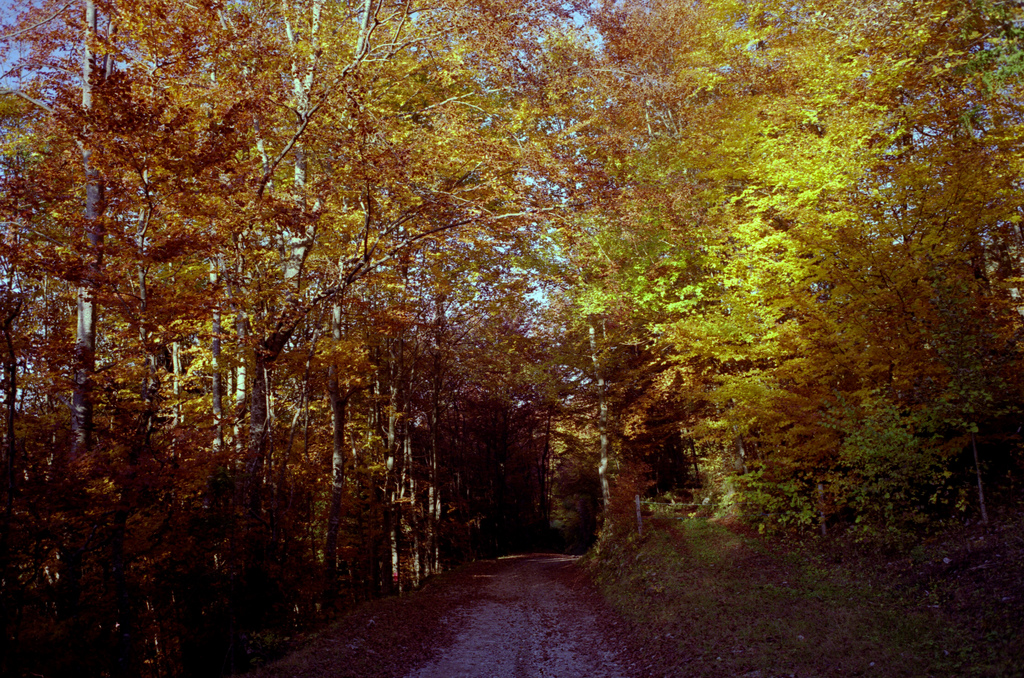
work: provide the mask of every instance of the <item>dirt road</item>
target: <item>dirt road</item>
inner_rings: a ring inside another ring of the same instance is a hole
[[[633,678],[650,673],[641,667],[647,662],[627,646],[622,620],[610,611],[571,556],[536,554],[476,562],[431,579],[421,590],[407,595],[366,602],[285,657],[249,675],[253,678]]]
[[[629,652],[617,641],[617,624],[587,587],[582,585],[572,556],[536,554],[505,559],[491,573],[472,575],[480,581],[477,596],[466,606],[452,611],[441,623],[454,625],[454,643],[438,652],[433,660],[407,674],[407,678],[575,678],[630,678],[634,675]]]

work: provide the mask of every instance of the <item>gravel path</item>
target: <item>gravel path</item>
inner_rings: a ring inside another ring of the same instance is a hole
[[[479,582],[476,597],[466,606],[455,610],[438,621],[453,631],[454,640],[450,646],[439,650],[432,661],[407,674],[407,678],[615,678],[631,678],[635,675],[629,653],[617,638],[617,623],[603,607],[591,589],[580,582],[573,556],[535,554],[505,559],[490,573],[473,575]]]

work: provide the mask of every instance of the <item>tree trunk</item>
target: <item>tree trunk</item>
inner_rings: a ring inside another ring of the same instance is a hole
[[[389,509],[389,516],[391,516],[391,526],[389,531],[390,539],[391,567],[391,592],[402,593],[401,564],[401,560],[399,534],[401,530],[401,526],[402,520],[400,506],[393,502]]]
[[[600,458],[598,470],[601,487],[603,509],[607,511],[610,504],[610,489],[608,477],[609,453],[609,443],[607,430],[608,416],[608,410],[606,398],[606,386],[599,358],[596,337],[596,328],[592,323],[589,327],[590,342],[595,378],[597,384],[598,406],[599,413],[598,425],[600,440]]]
[[[235,388],[234,393],[236,411],[233,424],[233,435],[237,458],[241,460],[244,447],[242,431],[242,425],[246,410],[248,379],[246,361],[246,344],[248,332],[248,322],[244,314],[240,312],[236,319],[236,333],[238,348],[241,354],[239,358],[235,372]]]
[[[823,483],[819,482],[817,483],[818,503],[818,509],[820,525],[820,530],[823,537],[828,537],[827,522],[827,518],[824,511],[824,492]]]
[[[741,474],[745,475],[748,471],[746,463],[746,450],[743,438],[736,428],[735,426],[736,434],[735,440],[737,455],[735,466],[735,470]]]
[[[102,269],[104,232],[100,219],[104,204],[104,183],[98,171],[92,164],[92,149],[88,147],[84,136],[79,145],[85,177],[86,199],[84,214],[87,239],[92,253],[86,268],[86,280],[78,286],[77,323],[71,421],[72,431],[71,459],[75,459],[92,447],[94,427],[92,390],[95,367],[97,312],[94,289]],[[86,0],[82,52],[82,109],[89,112],[93,107],[93,77],[96,73],[103,78],[110,56],[97,57],[92,50],[92,44],[97,38],[97,12],[94,0]]]
[[[702,487],[702,483],[700,475],[698,459],[695,442],[690,438],[689,443],[691,452],[691,456],[694,473],[694,478],[695,486],[699,488]]]
[[[5,483],[6,487],[5,516],[5,528],[0,538],[0,554],[6,555],[6,547],[8,542],[15,485],[14,461],[16,454],[15,425],[18,390],[17,383],[17,360],[13,340],[13,323],[22,310],[22,301],[18,300],[5,319],[3,325],[3,331],[7,352],[5,363],[6,379],[5,387],[6,413],[6,438],[4,447],[5,455]]]
[[[319,339],[318,335],[314,333],[310,340],[299,403],[295,410],[289,430],[288,442],[277,465],[276,476],[274,487],[273,521],[275,528],[272,542],[276,545],[278,541],[278,531],[280,523],[279,514],[281,507],[286,505],[285,498],[288,486],[287,477],[287,470],[291,460],[298,424],[300,417],[304,420],[304,451],[308,449],[308,425],[309,415],[310,381],[312,363]]]
[[[440,424],[439,418],[440,380],[439,376],[435,376],[435,383],[432,396],[430,423],[430,444],[428,464],[429,481],[427,492],[427,521],[425,542],[426,558],[426,574],[430,575],[439,572],[439,562],[437,531],[439,527],[441,495],[439,483],[438,464]],[[435,375],[438,361],[435,357]]]
[[[261,489],[263,474],[271,428],[270,423],[268,365],[261,347],[256,348],[249,409],[250,413],[249,446],[245,467],[246,504],[254,518],[261,514]]]
[[[550,493],[551,493],[549,480],[550,470],[550,456],[551,448],[550,444],[552,420],[552,413],[551,408],[548,409],[544,443],[539,466],[539,485],[541,508],[541,514],[545,529],[550,528]]]
[[[332,595],[336,592],[337,580],[337,542],[341,518],[345,476],[345,421],[347,397],[342,397],[338,381],[337,367],[332,365],[328,371],[328,389],[332,413],[332,443],[331,490],[325,551],[326,555],[328,592]],[[332,310],[332,337],[337,341],[341,339],[341,305],[335,304]]]
[[[980,469],[979,455],[977,449],[975,433],[971,432],[971,441],[975,466],[978,490],[979,502],[983,525],[988,523],[988,515],[984,495],[982,477]]]
[[[223,418],[223,385],[220,362],[221,354],[221,336],[222,330],[220,305],[216,304],[213,309],[212,320],[211,360],[212,382],[211,388],[212,404],[212,411],[214,419],[214,427],[213,450],[215,454],[220,452],[224,445]],[[210,280],[211,286],[217,286],[219,274],[219,264],[215,262],[211,265]]]
[[[136,424],[136,438],[145,449],[149,447],[157,413],[157,393],[159,389],[157,377],[157,357],[150,348],[149,343],[150,336],[146,328],[148,312],[148,266],[143,263],[138,268],[139,324],[139,343],[146,354],[146,371],[140,386],[140,396],[144,407]],[[141,211],[139,215],[136,236],[136,245],[141,256],[145,257],[146,249],[146,239],[151,211],[147,208]]]
[[[409,508],[407,520],[410,524],[413,540],[409,548],[408,557],[412,558],[411,572],[412,576],[412,588],[418,587],[419,577],[419,569],[418,550],[419,546],[418,535],[420,528],[416,510],[417,504],[416,479],[413,473],[412,454],[412,439],[408,428],[408,420],[406,420],[403,443],[404,457],[403,467],[407,478],[408,486],[408,495],[406,499]],[[404,590],[400,576],[400,591]]]
[[[400,384],[402,364],[404,357],[404,340],[399,339],[397,352],[393,343],[390,351],[389,372],[389,401],[386,436],[385,483],[383,500],[384,504],[386,532],[385,534],[388,556],[385,560],[384,580],[382,583],[385,594],[392,592],[398,572],[398,561],[397,542],[395,536],[400,519],[395,510],[399,487],[398,428],[400,401]]]
[[[171,345],[172,377],[172,392],[174,396],[173,415],[172,426],[176,428],[180,426],[184,423],[181,407],[181,390],[182,368],[181,351],[180,342],[174,341]]]
[[[10,535],[12,527],[13,505],[15,486],[15,457],[16,453],[15,428],[17,393],[17,362],[12,333],[12,326],[22,307],[20,298],[4,320],[3,331],[7,352],[5,363],[6,378],[5,383],[6,415],[6,423],[4,453],[5,497],[3,526],[0,530],[0,576],[4,582],[2,594],[0,598],[0,671],[7,670],[6,659],[9,655],[8,623],[11,617],[10,604],[10,583],[9,561]]]

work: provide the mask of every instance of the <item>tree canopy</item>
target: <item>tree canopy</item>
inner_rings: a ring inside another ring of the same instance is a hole
[[[2,670],[13,675],[211,676],[241,671],[273,655],[283,634],[314,626],[354,600],[409,590],[453,563],[535,545],[584,550],[624,495],[665,492],[771,526],[886,530],[952,515],[987,518],[985,495],[1011,492],[1020,479],[1022,272],[1024,257],[1022,17],[1013,3],[924,0],[705,1],[301,0],[174,1],[33,0],[4,18],[0,94],[0,313],[3,363]]]

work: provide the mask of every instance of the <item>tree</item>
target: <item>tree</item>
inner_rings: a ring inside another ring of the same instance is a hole
[[[202,673],[215,664],[240,670],[249,655],[242,623],[299,623],[339,555],[348,592],[390,588],[386,567],[359,582],[352,548],[381,553],[383,541],[372,520],[394,516],[387,549],[405,560],[407,527],[421,535],[420,511],[430,512],[428,569],[461,556],[457,546],[441,545],[442,493],[450,490],[439,457],[444,451],[443,396],[436,394],[431,478],[421,478],[413,414],[423,363],[422,325],[408,325],[408,317],[429,315],[401,286],[434,285],[442,267],[416,261],[418,247],[468,250],[469,266],[492,249],[518,246],[558,204],[554,182],[521,180],[526,172],[540,177],[554,165],[543,148],[523,150],[523,130],[534,124],[539,91],[509,81],[519,67],[505,59],[508,44],[532,55],[563,11],[540,1],[515,14],[494,5],[310,2],[197,6],[155,1],[140,3],[41,3],[3,33],[10,57],[4,106],[30,105],[4,144],[5,158],[18,159],[4,180],[3,211],[13,241],[3,251],[18,296],[42,295],[48,304],[25,306],[8,333],[24,366],[4,383],[22,387],[24,432],[25,499],[12,503],[8,571],[15,572],[7,630],[33,629],[40,648],[47,642],[109,648],[118,658],[111,672]],[[378,433],[383,425],[394,470],[377,477]],[[387,408],[368,385],[384,374],[397,399]],[[62,671],[60,658],[29,660],[34,644],[17,655],[28,665]],[[317,393],[334,395],[328,418],[317,403]],[[79,324],[64,314],[68,301],[80,302]],[[362,494],[381,477],[389,489],[382,495]],[[81,670],[99,674],[103,658]],[[326,465],[321,440],[333,441]],[[183,563],[176,553],[200,554]]]
[[[1006,163],[1019,134],[1008,116],[1012,102],[982,85],[985,77],[966,66],[969,52],[993,48],[991,17],[974,9],[933,4],[815,4],[811,6],[718,2],[691,9],[658,3],[602,9],[593,19],[605,38],[605,81],[621,114],[615,118],[634,146],[617,159],[624,196],[636,195],[636,208],[621,223],[631,239],[654,236],[665,263],[617,289],[630,289],[651,314],[645,324],[677,361],[674,384],[686,383],[699,419],[698,434],[717,443],[725,456],[753,446],[764,488],[780,488],[798,475],[810,497],[820,479],[842,471],[835,455],[845,436],[823,424],[823,414],[840,397],[867,404],[877,393],[911,412],[935,406],[951,373],[935,350],[944,344],[940,278],[986,280],[958,301],[993,322],[974,336],[1009,361],[1017,319],[1000,310],[1015,294],[1003,279],[1013,258],[994,254],[1017,245],[1008,227],[1019,209]],[[624,258],[627,266],[658,259]],[[676,198],[650,199],[656,189]]]

